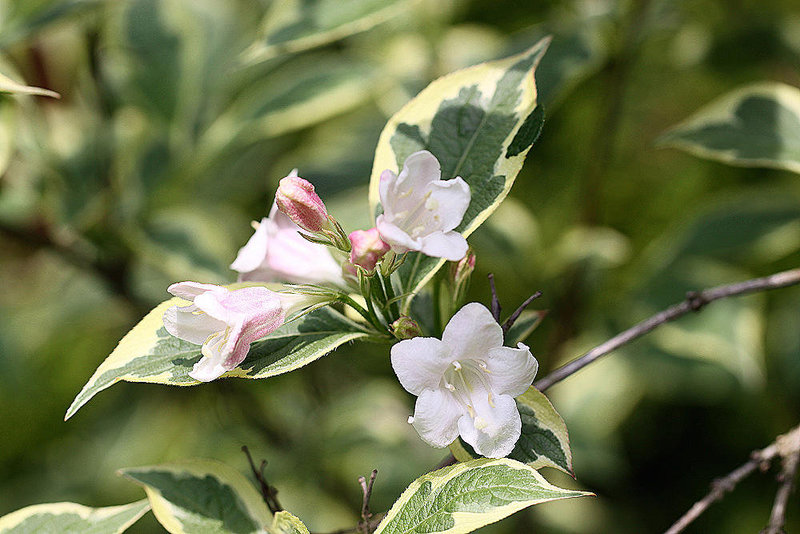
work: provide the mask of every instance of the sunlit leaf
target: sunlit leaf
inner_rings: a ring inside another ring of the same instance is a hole
[[[714,159],[731,165],[780,168],[800,173],[800,89],[780,83],[760,83],[741,88],[720,98],[697,112],[686,121],[667,132],[658,141],[660,145],[678,148],[704,158]]]
[[[338,0],[284,0],[280,2],[273,2],[271,8],[266,15],[262,40],[249,48],[244,56],[244,62],[252,64],[262,62],[281,54],[294,53],[319,46],[365,31],[394,17],[407,7],[413,0],[349,0],[345,2]]]
[[[297,517],[286,511],[280,511],[274,515],[272,524],[270,530],[270,534],[309,534],[308,528]]]
[[[506,459],[475,459],[438,470],[427,474],[414,481],[395,503],[380,524],[375,534],[446,532],[450,534],[467,533],[504,518],[526,507],[549,501],[592,495],[586,492],[563,489],[550,484],[533,468],[517,461]]]
[[[117,534],[125,531],[149,510],[150,506],[146,499],[126,505],[97,508],[92,508],[73,503],[55,503],[34,505],[18,510],[0,518],[0,534],[41,534],[45,533],[82,534],[89,532],[101,534]]]
[[[145,489],[153,512],[160,523],[172,534],[199,534],[214,533],[237,534],[263,533],[270,520],[267,507],[253,485],[240,473],[227,465],[211,460],[185,460],[164,465],[123,469],[119,473],[142,485]]]
[[[472,200],[458,231],[467,236],[487,218],[507,195],[530,147],[538,136],[543,116],[536,106],[536,91],[534,72],[549,43],[547,38],[522,53],[505,59],[480,64],[448,75],[433,82],[391,118],[380,136],[371,175],[370,202],[375,214],[379,208],[378,184],[380,175],[387,168],[399,173],[405,160],[411,153],[424,149],[433,153],[441,163],[443,180],[460,176],[470,185]],[[444,260],[412,252],[399,271],[400,293],[415,293],[443,266]],[[403,306],[407,309],[411,302],[408,298]]]
[[[113,352],[99,367],[75,399],[66,414],[67,419],[99,392],[120,381],[153,383],[182,386],[202,384],[187,374],[201,357],[200,346],[181,340],[170,335],[163,326],[162,316],[170,306],[187,304],[182,299],[174,298],[159,305],[142,319],[120,342]],[[252,344],[247,357],[239,366],[221,376],[257,379],[275,376],[295,370],[324,356],[348,341],[368,337],[370,333],[329,306],[312,312],[286,324],[265,338]]]

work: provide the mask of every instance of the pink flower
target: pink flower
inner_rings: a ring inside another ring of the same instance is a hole
[[[171,285],[168,289],[171,294],[192,302],[187,306],[172,306],[164,313],[163,322],[166,329],[171,335],[195,344],[202,345],[201,351],[203,356],[194,366],[189,375],[194,379],[205,382],[211,381],[239,365],[246,357],[251,343],[267,335],[283,325],[286,317],[308,304],[307,298],[300,295],[277,293],[263,287],[249,287],[231,291],[221,286],[191,282],[182,282]]]
[[[278,210],[277,204],[273,204],[268,218],[264,218],[257,225],[256,231],[245,246],[241,248],[230,268],[239,272],[239,281],[314,283],[344,285],[341,265],[334,258],[326,246],[309,242],[299,235],[300,228],[283,213]]]
[[[350,262],[361,267],[370,273],[374,270],[377,263],[390,249],[390,245],[385,242],[381,239],[377,228],[372,228],[368,230],[357,230],[349,234],[349,239],[352,245],[350,256]]]
[[[331,225],[327,211],[323,202],[315,192],[314,186],[306,180],[298,176],[295,170],[287,176],[280,180],[278,189],[276,193],[276,202],[280,211],[287,215],[294,223],[308,232],[317,233],[325,229],[330,229]]]

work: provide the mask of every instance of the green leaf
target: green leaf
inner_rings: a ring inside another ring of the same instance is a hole
[[[685,122],[676,126],[664,134],[658,141],[658,145],[679,148],[700,157],[717,160],[730,165],[778,168],[800,173],[800,90],[789,85],[768,82],[746,86],[724,96],[698,111]]]
[[[98,7],[104,0],[31,0],[29,1],[19,1],[3,2],[2,7],[3,12],[0,18],[0,48],[7,50],[14,44],[33,35],[51,24],[62,22],[68,17],[83,14],[91,8]]]
[[[423,533],[446,532],[450,534],[467,533],[504,518],[529,506],[549,501],[593,495],[587,492],[563,489],[550,484],[534,469],[522,463],[507,459],[474,459],[429,473],[415,480],[394,504],[378,527],[376,534]]]
[[[244,62],[251,64],[259,63],[282,54],[294,53],[320,46],[370,29],[394,17],[410,4],[410,0],[326,0],[304,1],[300,0],[283,0],[279,2],[273,2],[271,9],[266,13],[262,40],[254,44],[244,55]]]
[[[144,487],[156,518],[170,533],[203,534],[215,533],[244,534],[264,532],[269,520],[268,511],[258,492],[242,474],[227,465],[211,460],[186,460],[163,465],[123,469],[119,473]]]
[[[147,499],[126,505],[97,508],[92,508],[69,502],[33,505],[18,510],[0,518],[0,534],[37,534],[46,533],[77,534],[93,533],[100,534],[117,534],[125,531],[151,508]]]
[[[526,310],[522,312],[513,325],[504,336],[504,345],[511,347],[515,347],[520,342],[524,342],[529,335],[536,329],[547,314],[547,310]]]
[[[202,384],[187,375],[201,356],[200,346],[181,340],[170,335],[163,326],[162,316],[170,306],[187,304],[182,299],[174,298],[161,304],[145,316],[120,342],[113,352],[100,366],[77,396],[68,410],[65,419],[69,419],[81,407],[99,392],[120,381],[153,383],[182,386]],[[221,376],[257,379],[274,376],[295,370],[324,356],[346,342],[371,335],[359,325],[330,307],[324,307],[287,323],[263,339],[253,343],[246,359],[237,367]]]
[[[310,534],[308,529],[297,517],[286,511],[279,511],[274,516],[270,531],[271,534]]]
[[[0,93],[20,94],[46,96],[56,98],[60,98],[60,95],[56,92],[46,89],[26,85],[16,81],[1,73],[0,74]]]
[[[574,477],[572,466],[572,457],[566,425],[546,396],[532,386],[527,392],[515,399],[522,421],[522,429],[520,438],[515,447],[508,457],[526,464],[533,468],[552,467],[560,470]],[[463,462],[479,457],[468,443],[459,438],[450,446],[451,451],[456,459]]]
[[[531,144],[536,140],[543,118],[536,105],[537,97],[534,72],[549,43],[549,39],[544,39],[523,53],[500,60],[484,63],[452,73],[433,82],[391,118],[380,136],[371,175],[370,200],[373,213],[379,213],[378,183],[381,173],[387,168],[399,173],[406,158],[414,152],[425,149],[434,154],[441,164],[443,180],[461,176],[470,186],[472,198],[458,231],[467,236],[485,221],[507,195],[523,163]],[[443,259],[430,257],[417,253],[410,253],[398,273],[401,294],[412,294],[418,291],[444,263]],[[409,308],[410,298],[403,303],[405,311]]]

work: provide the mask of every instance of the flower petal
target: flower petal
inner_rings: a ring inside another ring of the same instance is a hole
[[[478,454],[491,458],[501,458],[510,454],[521,434],[521,419],[514,399],[507,395],[498,395],[493,397],[491,404],[486,399],[473,396],[475,415],[474,419],[468,414],[461,417],[458,421],[458,430],[462,438],[473,447]]]
[[[223,374],[228,370],[223,367],[221,362],[204,356],[194,365],[192,370],[188,373],[190,377],[202,382],[209,382],[214,380]]]
[[[471,196],[470,189],[466,182],[460,176],[450,180],[440,180],[430,184],[431,197],[426,204],[433,207],[438,219],[439,229],[445,232],[455,229],[461,222],[466,211],[470,203]]]
[[[202,312],[198,312],[198,308],[194,305],[183,307],[173,306],[167,309],[163,316],[163,322],[166,329],[171,335],[195,344],[199,345],[203,344],[210,335],[226,328],[226,324]]]
[[[466,239],[460,234],[454,231],[444,232],[436,231],[421,238],[422,244],[418,250],[429,256],[445,258],[450,261],[459,261],[467,254],[468,246]]]
[[[455,359],[465,358],[485,360],[492,349],[502,346],[503,340],[502,329],[494,319],[490,311],[484,306],[478,303],[469,303],[461,308],[450,320],[445,328],[442,338],[443,343],[449,347]]]
[[[423,241],[419,239],[414,239],[407,233],[396,225],[388,221],[384,215],[379,215],[376,220],[376,226],[379,232],[381,239],[390,244],[395,252],[402,253],[408,250],[420,250]]]
[[[173,284],[168,287],[167,291],[173,295],[186,300],[193,301],[198,296],[208,291],[212,291],[219,286],[188,281]]]
[[[257,228],[246,244],[240,249],[235,260],[230,266],[231,269],[241,273],[248,273],[254,271],[260,267],[266,260],[269,242],[269,231],[270,221],[263,217]]]
[[[422,392],[417,399],[412,423],[422,439],[434,447],[442,448],[447,446],[455,440],[458,435],[458,422],[464,412],[462,408],[449,392],[438,389],[429,389]]]
[[[413,190],[422,194],[428,183],[441,180],[441,168],[438,160],[433,154],[425,150],[410,154],[404,162],[403,168],[395,183],[400,188],[404,191]]]
[[[420,395],[424,390],[439,388],[443,375],[452,360],[450,353],[444,343],[436,338],[418,337],[402,341],[391,347],[391,360],[392,366],[401,384],[406,390],[415,395]]]
[[[486,360],[489,380],[492,390],[497,394],[509,395],[515,397],[523,394],[530,386],[538,370],[538,362],[532,355],[528,347],[522,343],[518,343],[518,348],[502,347],[491,349]]]

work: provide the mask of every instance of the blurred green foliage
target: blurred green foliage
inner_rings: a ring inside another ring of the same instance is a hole
[[[392,2],[387,13],[375,2],[347,2],[346,18],[334,2],[142,0],[0,0],[0,73],[57,92],[63,98],[0,95],[0,515],[33,503],[67,500],[97,507],[141,499],[141,489],[114,475],[117,469],[204,455],[246,470],[241,444],[268,460],[267,477],[280,491],[281,503],[317,532],[354,525],[361,500],[356,477],[379,469],[371,509],[386,510],[412,479],[436,465],[445,455],[423,444],[405,421],[414,401],[400,389],[384,352],[363,344],[344,348],[296,373],[255,382],[227,380],[187,389],[121,383],[65,424],[61,418],[76,393],[121,337],[177,281],[232,282],[227,266],[250,235],[249,221],[266,215],[277,181],[294,167],[317,185],[330,210],[350,230],[369,226],[366,187],[377,137],[387,118],[435,77],[464,66],[522,50],[549,32],[555,37],[537,75],[547,123],[507,201],[470,240],[479,257],[470,298],[488,301],[487,272],[494,272],[507,311],[539,288],[548,316],[529,340],[543,373],[697,289],[777,272],[800,262],[800,178],[788,171],[734,168],[655,146],[655,139],[704,104],[745,83],[771,79],[800,87],[800,8],[791,0],[488,1],[482,0]],[[599,494],[597,499],[544,504],[483,530],[487,532],[647,532],[663,530],[707,490],[708,484],[797,423],[800,412],[800,289],[792,288],[717,303],[613,354],[548,391],[569,428],[579,486]],[[753,532],[765,526],[774,494],[773,473],[755,476],[698,520],[694,532]],[[786,531],[800,528],[800,509],[793,499]],[[161,532],[150,516],[130,532]],[[544,473],[556,484],[576,484],[547,469]]]

